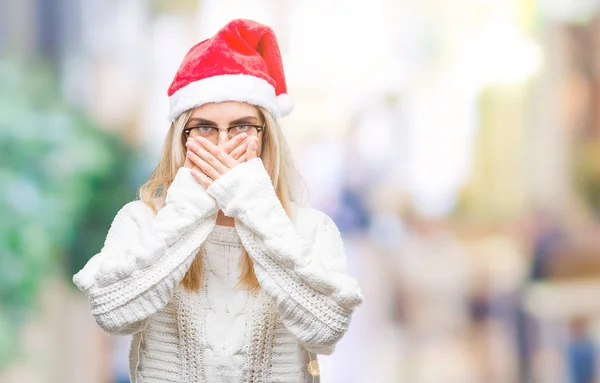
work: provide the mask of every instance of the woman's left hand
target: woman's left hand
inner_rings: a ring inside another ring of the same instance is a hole
[[[186,147],[188,148],[187,157],[210,178],[198,177],[192,171],[192,175],[205,187],[209,186],[215,181],[234,167],[246,161],[257,157],[258,137],[250,137],[231,150],[229,155],[225,149],[201,137],[197,137],[186,141]]]

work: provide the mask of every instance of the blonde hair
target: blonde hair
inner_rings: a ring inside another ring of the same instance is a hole
[[[290,150],[281,131],[279,123],[271,114],[262,108],[257,107],[265,122],[265,127],[262,138],[262,149],[260,155],[266,170],[269,174],[277,196],[288,216],[292,219],[292,203],[302,203],[303,194],[305,190],[296,167],[292,159]],[[166,137],[158,164],[147,181],[139,188],[139,198],[156,213],[165,205],[165,199],[167,190],[173,181],[178,169],[184,166],[186,153],[185,140],[182,132],[190,117],[192,111],[185,111],[171,125]],[[188,291],[200,291],[202,271],[202,247],[181,282]],[[258,290],[259,285],[254,272],[253,261],[244,249],[240,262],[241,275],[238,284],[244,286],[252,291]]]

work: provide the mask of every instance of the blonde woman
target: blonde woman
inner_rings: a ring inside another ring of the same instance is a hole
[[[192,47],[184,59],[169,89],[171,124],[157,168],[140,190],[140,199],[127,204],[117,214],[108,233],[104,246],[73,279],[75,283],[89,298],[91,311],[100,327],[109,334],[131,334],[130,375],[132,382],[318,382],[317,354],[331,354],[336,344],[347,331],[353,311],[363,300],[358,283],[348,272],[340,234],[332,220],[322,212],[294,203],[295,175],[290,155],[276,118],[291,111],[278,43],[270,27],[248,20],[234,20],[222,28],[215,36]]]

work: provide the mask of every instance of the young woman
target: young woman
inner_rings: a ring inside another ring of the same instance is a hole
[[[324,213],[294,203],[294,168],[276,117],[291,111],[278,44],[272,30],[266,26],[249,20],[234,20],[222,28],[215,36],[192,47],[184,59],[169,90],[171,124],[157,168],[140,190],[140,199],[126,204],[117,214],[108,233],[104,246],[72,280],[89,298],[91,311],[100,327],[109,334],[131,334],[130,375],[132,382],[291,382],[312,382],[319,379],[315,354],[330,354],[348,328],[353,310],[364,300],[356,280],[348,274],[342,241],[336,225]]]

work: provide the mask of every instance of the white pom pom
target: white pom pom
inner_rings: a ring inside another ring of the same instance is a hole
[[[294,104],[292,98],[286,93],[284,93],[277,96],[278,111],[279,116],[283,116],[287,115],[293,110],[294,106]]]

